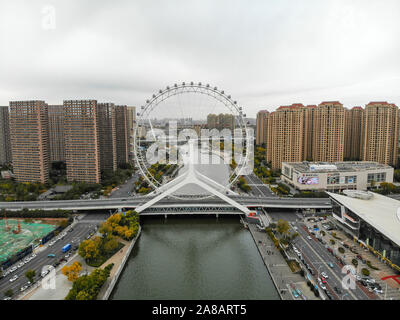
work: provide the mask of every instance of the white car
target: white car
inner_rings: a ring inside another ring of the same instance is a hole
[[[33,258],[37,257],[36,256],[36,254],[34,253],[30,256]]]
[[[11,277],[9,281],[12,282],[13,282],[18,279],[18,275],[14,275],[12,278]]]
[[[330,278],[328,276],[325,272],[322,272],[321,275],[323,277],[326,279]]]
[[[17,267],[20,268],[23,266],[24,266],[24,262],[20,262]]]
[[[321,289],[326,290],[326,289],[325,285],[321,282],[319,282],[319,287],[320,285]]]
[[[15,266],[11,268],[10,271],[11,272],[13,272],[17,270],[18,268]]]
[[[308,241],[309,240],[312,240],[311,236],[307,236]]]
[[[20,289],[21,292],[25,291],[28,287],[29,286],[24,285],[26,286],[22,286]]]

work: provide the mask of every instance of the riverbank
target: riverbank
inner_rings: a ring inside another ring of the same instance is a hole
[[[112,292],[127,261],[133,248],[134,248],[135,244],[141,233],[141,226],[139,226],[138,232],[135,238],[129,242],[124,240],[119,241],[124,244],[123,248],[100,266],[103,270],[108,264],[113,263],[114,265],[111,270],[110,275],[106,282],[100,291],[98,296],[98,300],[108,300]]]
[[[294,287],[301,288],[302,293],[310,300],[314,300],[315,298],[314,294],[309,290],[304,279],[300,274],[296,274],[291,271],[285,260],[272,241],[265,232],[259,232],[254,224],[248,224],[248,228],[264,263],[270,275],[281,300],[296,300],[291,293],[291,292]]]

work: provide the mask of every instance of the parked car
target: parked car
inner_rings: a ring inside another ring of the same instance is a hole
[[[18,279],[18,275],[14,275],[13,277],[8,280],[11,282],[13,282]]]
[[[332,262],[329,262],[328,264],[330,268],[334,268],[334,266]]]
[[[328,279],[329,278],[327,274],[325,272],[321,272],[321,276],[324,278]]]

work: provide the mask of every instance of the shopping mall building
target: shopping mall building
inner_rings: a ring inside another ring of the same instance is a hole
[[[400,272],[400,201],[375,193],[363,191],[349,190],[345,190],[343,195],[328,192],[332,203],[332,214],[342,229],[362,245],[369,248],[373,252],[382,260],[386,262]]]
[[[327,191],[336,192],[349,189],[358,190],[366,190],[374,184],[377,186],[383,182],[393,183],[393,179],[394,169],[387,165],[374,162],[365,161],[349,162],[351,161],[329,163],[325,162],[305,162],[282,162],[282,172],[281,179],[286,183],[301,191]]]

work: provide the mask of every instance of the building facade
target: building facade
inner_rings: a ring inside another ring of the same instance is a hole
[[[100,166],[101,170],[110,170],[115,171],[117,168],[117,160],[116,137],[116,130],[115,107],[113,103],[98,103],[97,106],[98,114],[97,123],[99,140]]]
[[[16,180],[20,182],[37,182],[46,183],[49,179],[49,169],[50,161],[48,127],[48,114],[47,105],[44,101],[35,100],[31,101],[10,101],[10,117],[9,121],[10,129],[12,156],[12,161],[14,173]]]
[[[314,121],[313,125],[314,129],[313,136],[313,142],[312,151],[313,155],[312,160],[318,162],[332,162],[343,161],[344,157],[344,136],[345,114],[345,110],[340,102],[334,101],[336,102],[323,102],[316,107],[314,113]]]
[[[64,125],[67,174],[67,181],[82,181],[92,183],[98,183],[101,181],[100,160],[100,150],[98,141],[99,137],[98,128],[98,113],[96,100],[63,100],[65,119]]]
[[[9,118],[9,113],[8,106],[3,106],[1,107],[0,108],[0,163],[1,165],[12,162],[11,145],[10,137]]]
[[[63,105],[48,105],[49,130],[50,159],[51,162],[60,161],[65,162],[65,150],[64,127],[64,109]]]
[[[365,109],[365,123],[363,137],[363,148],[362,159],[366,161],[375,161],[386,164],[396,166],[398,162],[398,150],[399,128],[399,109],[396,105],[385,102],[370,102]]]
[[[128,158],[130,162],[134,161],[134,132],[136,124],[136,107],[134,106],[127,106],[127,121],[128,141],[128,151],[129,153]]]
[[[344,151],[344,160],[352,160],[354,161],[361,160],[362,146],[364,126],[364,109],[361,107],[353,107],[351,110],[345,109],[345,128]]]
[[[330,191],[334,192],[351,189],[356,190],[366,190],[372,186],[384,182],[393,183],[394,168],[384,164],[380,164],[376,162],[350,162],[350,161],[330,163],[322,162],[305,162],[290,163],[286,162],[282,163],[282,174],[281,179],[288,184],[300,191]]]
[[[268,143],[267,142],[267,124],[269,113],[267,110],[262,110],[257,113],[256,124],[256,145],[260,145]]]
[[[123,105],[115,106],[115,111],[116,133],[116,149],[117,165],[121,164],[128,163],[129,159],[129,138],[128,121],[127,106]]]
[[[303,141],[304,129],[303,104],[294,104],[290,106],[281,106],[276,111],[271,113],[268,118],[267,140],[269,144],[267,144],[267,161],[271,163],[272,169],[281,169],[281,162],[295,162],[302,161],[303,157]]]

